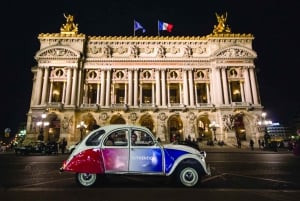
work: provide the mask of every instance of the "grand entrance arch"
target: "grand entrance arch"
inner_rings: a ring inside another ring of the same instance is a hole
[[[93,130],[99,127],[97,124],[97,122],[95,118],[94,118],[92,114],[89,113],[85,115],[84,114],[83,119],[84,123],[87,125],[86,132],[87,133],[88,133]]]
[[[183,132],[183,123],[179,115],[172,115],[168,120],[168,130],[170,142],[172,142],[176,140],[182,140],[184,139]]]
[[[124,118],[119,114],[115,115],[113,115],[110,121],[110,124],[126,124],[126,122]]]
[[[47,130],[49,131],[44,133],[46,134],[45,139],[49,142],[55,142],[59,141],[60,135],[60,126],[61,128],[60,120],[56,113],[53,112],[53,113],[48,114],[46,118],[46,121],[50,122],[49,123],[48,129],[45,129],[46,132]]]
[[[247,140],[246,137],[246,131],[244,123],[244,119],[242,114],[236,114],[234,117],[234,126],[235,130],[236,138],[242,141],[246,141]]]
[[[198,120],[197,118],[197,122],[198,136],[199,136],[198,139],[199,141],[206,140],[211,140],[212,138],[212,132],[209,127],[210,121],[211,120],[209,120],[207,115],[201,115],[203,116],[199,116]]]
[[[154,126],[154,122],[152,116],[151,116],[147,114],[143,115],[140,119],[140,125],[146,127],[153,133]]]

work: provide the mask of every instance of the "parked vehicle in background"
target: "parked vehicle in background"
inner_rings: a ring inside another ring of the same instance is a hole
[[[166,144],[164,145],[157,141],[149,129],[141,126],[131,125],[123,125],[110,125],[104,126],[93,131],[82,140],[76,147],[70,155],[68,159],[64,161],[60,171],[73,172],[76,180],[79,184],[85,187],[89,187],[95,184],[97,180],[100,180],[103,175],[115,174],[159,176],[172,177],[176,180],[179,185],[187,187],[196,187],[200,182],[202,177],[210,175],[210,169],[205,160],[206,156],[206,152],[195,149],[185,145],[173,144]]]
[[[56,142],[48,142],[45,147],[45,153],[49,155],[54,154],[58,154],[58,143]]]
[[[20,155],[37,154],[45,154],[46,146],[44,142],[42,141],[32,141],[34,142],[30,142],[29,144],[17,147],[14,148],[15,153],[16,155]]]

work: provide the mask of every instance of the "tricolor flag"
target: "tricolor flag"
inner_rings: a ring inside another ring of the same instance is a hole
[[[146,31],[146,29],[144,29],[142,25],[138,22],[135,20],[134,21],[134,34],[135,36],[135,31],[136,31],[140,29],[142,29],[143,33],[147,32]]]
[[[173,24],[168,23],[164,22],[158,21],[158,30],[161,31],[166,31],[171,32],[173,28]]]

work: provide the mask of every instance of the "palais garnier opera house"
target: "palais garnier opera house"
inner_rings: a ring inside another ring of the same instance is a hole
[[[128,124],[141,125],[148,128],[165,144],[175,138],[182,140],[189,137],[196,140],[221,140],[227,143],[236,143],[237,137],[243,141],[256,140],[263,137],[264,133],[259,130],[257,124],[263,111],[255,69],[255,61],[257,55],[252,46],[254,35],[247,33],[233,33],[230,26],[226,22],[227,14],[216,14],[216,24],[212,26],[212,34],[200,36],[89,36],[79,32],[79,27],[73,15],[64,15],[59,33],[40,33],[38,37],[40,48],[35,55],[36,64],[31,70],[33,74],[33,85],[30,106],[28,113],[26,128],[27,133],[26,140],[32,140],[57,141],[65,137],[71,144],[77,142],[88,133],[95,128],[111,124]]]

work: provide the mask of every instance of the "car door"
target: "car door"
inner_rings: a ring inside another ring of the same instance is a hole
[[[139,129],[133,129],[130,131],[129,152],[129,172],[132,173],[154,173],[161,174],[163,171],[163,159],[162,151],[161,147],[154,143],[153,137],[147,132],[143,130]]]
[[[129,148],[128,143],[128,129],[126,128],[120,128],[122,129],[117,129],[111,132],[104,138],[103,143],[102,151],[103,157],[103,162],[104,168],[106,173],[127,173],[128,171]]]

